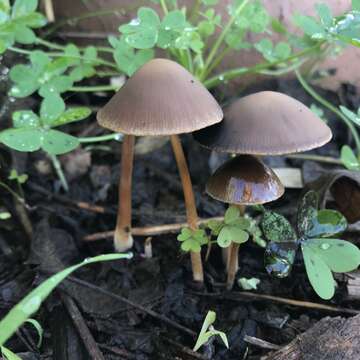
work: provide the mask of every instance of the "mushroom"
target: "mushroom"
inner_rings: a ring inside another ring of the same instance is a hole
[[[114,243],[116,251],[123,251],[132,247],[133,241],[131,234],[131,184],[135,136],[153,136],[170,135],[172,146],[178,167],[183,187],[187,216],[187,221],[191,229],[197,229],[197,213],[190,175],[185,157],[178,134],[189,133],[220,122],[223,117],[222,110],[216,101],[203,85],[186,70],[175,62],[165,59],[154,59],[139,69],[98,113],[97,118],[100,125],[108,129],[126,134],[122,146],[121,177],[119,187],[119,207],[114,238]],[[203,281],[203,273],[200,253],[191,253],[193,276],[195,281]]]
[[[215,171],[208,181],[206,187],[206,192],[215,199],[222,202],[238,206],[241,215],[244,215],[246,205],[255,205],[267,203],[275,200],[281,197],[284,192],[284,188],[279,179],[273,171],[254,156],[250,155],[240,155],[226,162]],[[228,263],[227,288],[231,289],[234,283],[235,277],[238,267],[238,260],[239,244],[234,242],[230,246],[231,251],[229,253]]]
[[[194,133],[194,138],[202,145],[215,151],[242,154],[265,155],[276,155],[294,153],[305,151],[320,147],[330,141],[332,137],[331,129],[307,107],[299,101],[281,93],[269,91],[265,91],[246,96],[232,103],[225,111],[224,120],[220,123],[198,131]],[[227,257],[232,258],[231,254],[234,250],[230,249]]]

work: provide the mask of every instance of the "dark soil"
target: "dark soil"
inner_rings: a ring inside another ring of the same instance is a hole
[[[152,237],[153,258],[145,259],[143,255],[144,238],[136,237],[133,260],[90,265],[78,271],[55,291],[42,306],[35,318],[44,326],[44,342],[40,354],[36,348],[37,336],[33,328],[26,324],[6,345],[25,359],[97,359],[96,351],[100,351],[105,359],[223,359],[259,359],[269,351],[250,345],[243,340],[245,335],[254,336],[278,345],[286,344],[330,312],[293,306],[263,299],[243,297],[237,285],[231,293],[224,290],[225,274],[219,250],[214,247],[205,268],[206,280],[203,289],[192,283],[189,257],[181,252],[175,234]],[[119,177],[120,145],[115,141],[80,150],[61,158],[70,184],[70,192],[64,193],[46,155],[40,152],[29,154],[14,152],[4,147],[0,149],[0,179],[12,186],[6,179],[11,168],[29,175],[29,180],[24,186],[28,214],[33,228],[32,240],[10,193],[1,189],[1,205],[11,212],[13,218],[0,222],[0,313],[1,317],[34,287],[51,274],[90,256],[112,252],[112,239],[84,243],[84,235],[114,229],[117,204],[117,186]],[[186,221],[180,182],[170,146],[166,145],[149,153],[136,157],[134,172],[133,205],[133,226],[144,226]],[[263,264],[263,249],[249,241],[241,249],[239,277],[257,277],[262,281],[255,293],[321,303],[308,283],[302,262],[298,258],[290,277],[281,280],[270,278],[265,272]],[[204,185],[211,171],[224,160],[223,156],[212,154],[195,143],[191,136],[182,137],[194,184],[199,214],[202,218],[223,215],[225,207],[204,194]],[[227,334],[232,349],[228,350],[217,340],[211,341],[197,355],[190,351],[196,341],[191,332],[198,333],[208,309],[216,311],[218,317],[215,326]],[[8,115],[16,108],[37,108],[39,100],[36,96],[25,104],[22,100],[12,102],[6,99],[6,81],[1,81],[0,95],[2,127],[6,127],[10,120]],[[349,136],[342,124],[326,112],[335,136],[334,141],[316,152],[323,155],[337,156],[341,144],[349,142]],[[246,91],[270,89],[287,93],[309,105],[313,102],[294,81],[274,81]],[[286,195],[273,205],[279,212],[293,219],[301,192],[297,190],[287,190]],[[269,165],[304,167],[306,179],[313,179],[319,166],[313,163],[277,157],[266,159]],[[327,93],[327,98],[337,104],[340,100],[350,106],[359,106],[359,96],[350,86],[344,86],[339,94]],[[67,102],[99,107],[107,101],[105,96],[68,94]],[[335,298],[325,304],[358,309],[358,303],[347,301],[344,278],[340,278]],[[94,114],[90,119],[71,127],[71,132],[78,134],[97,135],[103,131],[96,126]],[[76,203],[80,201],[105,208],[103,213],[79,208]],[[155,313],[148,314],[122,301],[122,297]],[[96,341],[83,341],[79,334],[85,335],[87,328]],[[77,321],[71,319],[78,308]]]

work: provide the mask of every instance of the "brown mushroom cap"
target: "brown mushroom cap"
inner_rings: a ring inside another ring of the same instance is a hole
[[[277,199],[282,196],[284,192],[284,188],[279,179],[273,171],[254,156],[250,155],[240,155],[226,162],[216,170],[214,174],[210,177],[206,186],[206,192],[215,199],[229,204],[248,205],[263,204]]]
[[[332,136],[331,129],[307,107],[300,102],[284,94],[270,91],[264,91],[244,97],[236,101],[225,110],[224,120],[220,123],[199,131],[194,134],[195,139],[204,146],[217,151],[247,154],[270,155],[278,155],[305,151],[322,146],[331,140]]]
[[[97,114],[99,125],[117,132],[140,136],[172,135],[192,132],[214,124],[222,120],[223,116],[222,110],[214,98],[200,82],[184,68],[175,62],[165,59],[153,59],[138,70]]]

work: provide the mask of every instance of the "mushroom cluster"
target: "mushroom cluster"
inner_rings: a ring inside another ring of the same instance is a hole
[[[279,155],[309,150],[323,145],[331,139],[331,130],[313,112],[301,103],[286,95],[274,92],[259,92],[236,101],[225,110],[225,118],[218,103],[202,84],[180,65],[172,61],[164,59],[156,59],[147,63],[135,73],[98,113],[98,122],[102,127],[125,134],[121,152],[121,176],[119,186],[119,206],[113,245],[118,252],[130,249],[134,243],[131,233],[131,196],[135,136],[156,136],[169,135],[182,183],[186,208],[188,225],[191,231],[197,231],[198,217],[190,175],[180,139],[178,135],[193,132],[196,140],[202,145],[212,150],[240,155],[223,164],[209,179],[206,189],[208,194],[219,201],[238,206],[244,215],[246,205],[263,204],[277,199],[284,193],[284,187],[273,171],[254,155]],[[232,288],[238,266],[238,258],[239,244],[234,240],[228,252],[227,268],[228,272],[227,288]],[[194,281],[203,282],[203,273],[201,252],[191,251],[191,258]]]
[[[222,202],[239,205],[243,214],[247,205],[263,204],[277,199],[283,194],[284,190],[280,181],[272,170],[267,167],[255,156],[288,154],[310,150],[321,146],[330,141],[332,134],[330,128],[308,108],[300,102],[284,94],[270,91],[264,91],[244,97],[234,102],[224,111],[225,115],[222,122],[194,133],[194,138],[202,145],[212,150],[229,153],[244,154],[229,161],[220,167],[212,176],[207,185],[207,193],[214,198]],[[234,242],[227,253],[227,269],[228,273],[227,288],[232,288],[238,266],[238,258],[239,244]]]
[[[97,118],[100,125],[108,129],[125,134],[122,145],[121,176],[119,186],[119,205],[114,240],[115,249],[120,252],[130,249],[134,243],[131,234],[131,196],[134,149],[135,136],[157,136],[170,135],[172,146],[182,182],[189,229],[197,230],[198,217],[190,175],[181,143],[178,134],[189,133],[220,122],[223,117],[223,113],[217,102],[204,86],[185,69],[175,62],[164,59],[156,59],[149,62],[139,69],[98,113]],[[194,281],[203,282],[203,274],[201,254],[197,252],[191,252],[191,257]]]

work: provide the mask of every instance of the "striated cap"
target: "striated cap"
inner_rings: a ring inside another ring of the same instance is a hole
[[[284,192],[284,188],[279,179],[273,171],[254,156],[250,155],[240,155],[226,162],[215,171],[208,181],[206,187],[206,192],[215,199],[225,203],[243,205],[250,205],[263,204],[277,199],[282,196]]]
[[[199,131],[194,134],[195,139],[204,146],[217,151],[224,152],[265,155],[276,155],[300,152],[310,150],[322,146],[331,140],[332,136],[331,129],[305,105],[293,98],[281,93],[268,91],[264,91],[247,96],[236,101],[225,110],[225,119],[220,123]]]
[[[97,114],[97,118],[100,125],[113,131],[140,136],[172,135],[192,132],[214,124],[220,122],[223,117],[222,110],[214,98],[200,82],[184,68],[177,63],[166,59],[154,59],[146,64],[137,71]]]

